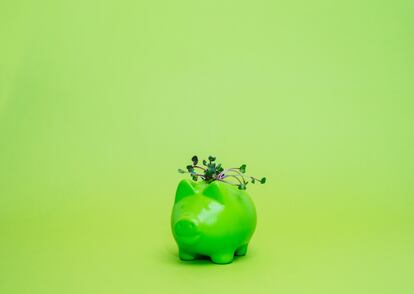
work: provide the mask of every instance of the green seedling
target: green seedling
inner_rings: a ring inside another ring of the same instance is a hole
[[[216,157],[212,156],[208,156],[208,161],[203,159],[202,163],[202,167],[199,163],[198,157],[195,155],[191,158],[192,164],[186,166],[186,170],[178,169],[178,172],[183,173],[188,173],[195,182],[200,178],[206,183],[210,183],[214,181],[217,181],[225,183],[236,186],[241,190],[245,190],[247,185],[249,182],[253,184],[257,182],[263,184],[266,182],[266,178],[264,177],[260,179],[255,177],[246,175],[246,164],[243,164],[239,167],[224,169],[220,163],[216,163]]]

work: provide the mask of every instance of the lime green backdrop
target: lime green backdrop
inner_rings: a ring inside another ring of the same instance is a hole
[[[412,1],[261,1],[80,1],[6,1],[0,1],[0,294],[95,293],[366,293],[413,293],[414,259],[414,141],[413,136],[414,118],[414,26]],[[248,187],[258,209],[258,226],[247,255],[224,267],[204,262],[181,263],[168,225],[176,186],[181,177],[175,169],[186,166],[194,153],[203,158],[213,154],[226,166],[246,163],[251,173],[269,178],[267,185]]]

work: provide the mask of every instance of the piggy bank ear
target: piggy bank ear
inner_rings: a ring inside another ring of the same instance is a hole
[[[176,192],[175,203],[188,196],[194,195],[195,194],[195,190],[194,188],[188,180],[182,179],[178,185]]]
[[[203,192],[203,194],[221,203],[225,202],[224,201],[223,192],[218,183],[216,182],[212,182],[207,186]]]

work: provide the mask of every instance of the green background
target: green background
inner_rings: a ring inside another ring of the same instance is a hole
[[[414,293],[414,141],[413,137],[414,85],[414,26],[412,1],[261,1],[84,1],[4,1],[0,1],[0,293],[215,293]],[[218,266],[205,261],[185,263],[179,261],[169,225],[169,220],[176,186],[181,177],[175,169],[185,167],[194,153],[204,158],[213,153],[226,167],[246,163],[251,174],[268,177],[268,184],[247,188],[257,205],[258,225],[248,255],[227,266]]]

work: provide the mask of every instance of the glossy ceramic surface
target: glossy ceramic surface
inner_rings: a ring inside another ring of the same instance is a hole
[[[178,184],[171,220],[171,226],[174,237],[178,245],[180,259],[185,260],[192,260],[200,256],[209,256],[214,263],[222,264],[231,263],[235,255],[246,255],[248,244],[254,232],[256,225],[256,212],[254,204],[247,192],[225,183],[215,181],[210,184],[203,182],[196,182],[189,180],[183,180]]]

